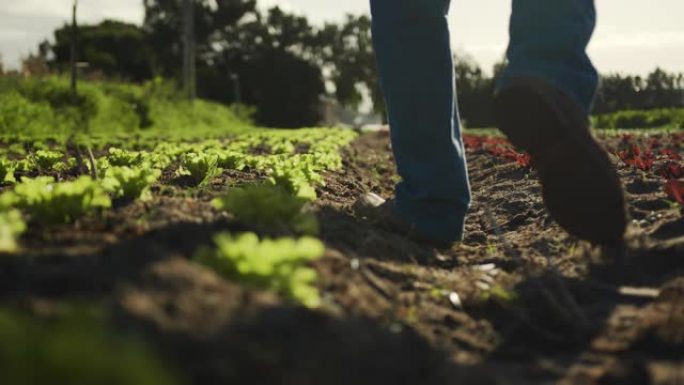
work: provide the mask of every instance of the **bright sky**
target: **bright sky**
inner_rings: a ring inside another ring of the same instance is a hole
[[[684,72],[684,24],[681,20],[684,15],[684,0],[660,0],[649,2],[642,0],[597,0],[599,15],[599,25],[590,48],[590,53],[601,72],[618,72],[643,74],[659,66],[671,71]],[[507,21],[510,10],[510,0],[452,0],[451,20],[454,48],[469,54],[484,67],[488,69],[503,55],[507,41]],[[50,37],[53,30],[69,19],[71,0],[0,0],[0,51],[7,66],[16,68],[20,57],[34,51],[40,41]],[[262,5],[280,5],[288,10],[307,15],[312,21],[337,20],[346,12],[368,12],[368,0],[259,0]],[[83,22],[96,22],[106,18],[115,18],[140,23],[142,19],[142,0],[80,0],[79,19]]]

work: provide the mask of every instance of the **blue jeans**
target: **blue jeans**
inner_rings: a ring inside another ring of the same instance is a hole
[[[465,218],[471,199],[464,148],[462,143],[454,80],[453,63],[447,17],[451,0],[371,0],[373,38],[382,88],[385,96],[391,130],[391,139],[398,172],[402,180],[396,187],[396,213],[406,221],[413,224],[420,235],[443,241],[455,241],[462,238]],[[544,79],[570,95],[588,112],[591,105],[597,84],[598,76],[585,51],[593,31],[596,17],[593,0],[513,0],[513,13],[510,26],[509,64],[501,79],[500,87],[505,87],[507,80],[519,76],[531,76]]]

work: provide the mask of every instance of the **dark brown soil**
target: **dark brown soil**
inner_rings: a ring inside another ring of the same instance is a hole
[[[361,136],[345,153],[344,169],[327,174],[316,205],[327,256],[315,263],[325,304],[319,312],[293,307],[272,296],[238,286],[191,262],[189,258],[217,232],[249,230],[212,208],[208,201],[229,185],[263,177],[247,173],[228,172],[206,188],[188,190],[171,183],[157,188],[154,200],[125,205],[71,226],[47,229],[32,227],[23,240],[25,249],[20,255],[0,258],[0,303],[35,312],[49,304],[87,300],[109,308],[114,326],[124,331],[142,334],[191,384],[670,384],[684,383],[684,220],[679,209],[668,202],[659,177],[622,165],[620,169],[633,219],[628,249],[622,262],[609,250],[598,250],[565,234],[546,214],[533,171],[496,158],[482,150],[468,151],[474,202],[468,221],[466,241],[447,252],[439,252],[378,228],[355,216],[349,207],[362,192],[373,191],[389,198],[397,180],[386,134]],[[618,147],[620,138],[604,138],[607,147]]]

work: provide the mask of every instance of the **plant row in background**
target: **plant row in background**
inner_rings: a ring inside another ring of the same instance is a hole
[[[663,187],[669,198],[684,207],[684,166],[682,154],[684,147],[684,133],[680,132],[668,133],[668,139],[665,143],[659,135],[654,136],[636,135],[625,133],[620,135],[620,142],[615,148],[608,148],[622,166],[629,167],[636,171],[654,175],[662,179]],[[532,167],[531,158],[529,154],[517,152],[510,142],[502,137],[496,137],[465,134],[463,138],[464,146],[471,151],[483,151],[505,162],[512,162],[525,169]]]
[[[471,151],[483,151],[491,155],[497,159],[507,162],[512,162],[525,169],[531,168],[532,166],[531,156],[526,153],[519,153],[509,141],[502,137],[484,136],[480,135],[464,134],[462,139],[465,148]]]
[[[684,133],[670,133],[666,144],[658,137],[642,137],[624,133],[617,148],[609,149],[624,165],[631,168],[637,172],[654,175],[661,179],[663,183],[663,188],[669,197],[684,208],[684,183],[682,179],[684,175],[684,163],[681,155],[684,144]]]
[[[602,129],[638,129],[665,128],[675,130],[680,129],[684,129],[684,108],[670,108],[668,109],[636,110],[625,110],[609,114],[599,115],[593,118],[592,126]]]
[[[318,233],[318,223],[310,205],[316,198],[316,187],[323,183],[322,171],[340,169],[342,160],[339,150],[357,136],[352,130],[308,129],[293,131],[255,130],[227,138],[192,139],[187,137],[167,139],[151,135],[141,135],[130,138],[127,143],[118,135],[93,137],[89,141],[75,144],[55,137],[39,139],[29,136],[17,136],[0,138],[5,145],[0,151],[0,171],[4,186],[0,198],[0,249],[4,251],[16,250],[18,236],[29,226],[46,226],[70,224],[87,215],[95,215],[115,205],[153,198],[151,186],[159,182],[162,174],[185,181],[192,187],[203,187],[223,173],[224,169],[247,171],[260,177],[259,182],[228,188],[224,194],[215,198],[213,204],[216,209],[224,211],[254,232],[245,234],[217,234],[215,249],[205,249],[197,256],[197,260],[231,279],[261,288],[275,291],[290,299],[308,306],[316,306],[320,300],[314,284],[316,274],[306,263],[322,255],[324,248],[321,242],[312,237]],[[271,235],[260,240],[256,234]]]

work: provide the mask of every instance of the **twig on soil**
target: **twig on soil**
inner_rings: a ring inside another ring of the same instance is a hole
[[[86,146],[89,161],[91,168],[91,176],[93,180],[97,180],[98,179],[98,175],[96,161],[94,155],[90,146]]]

